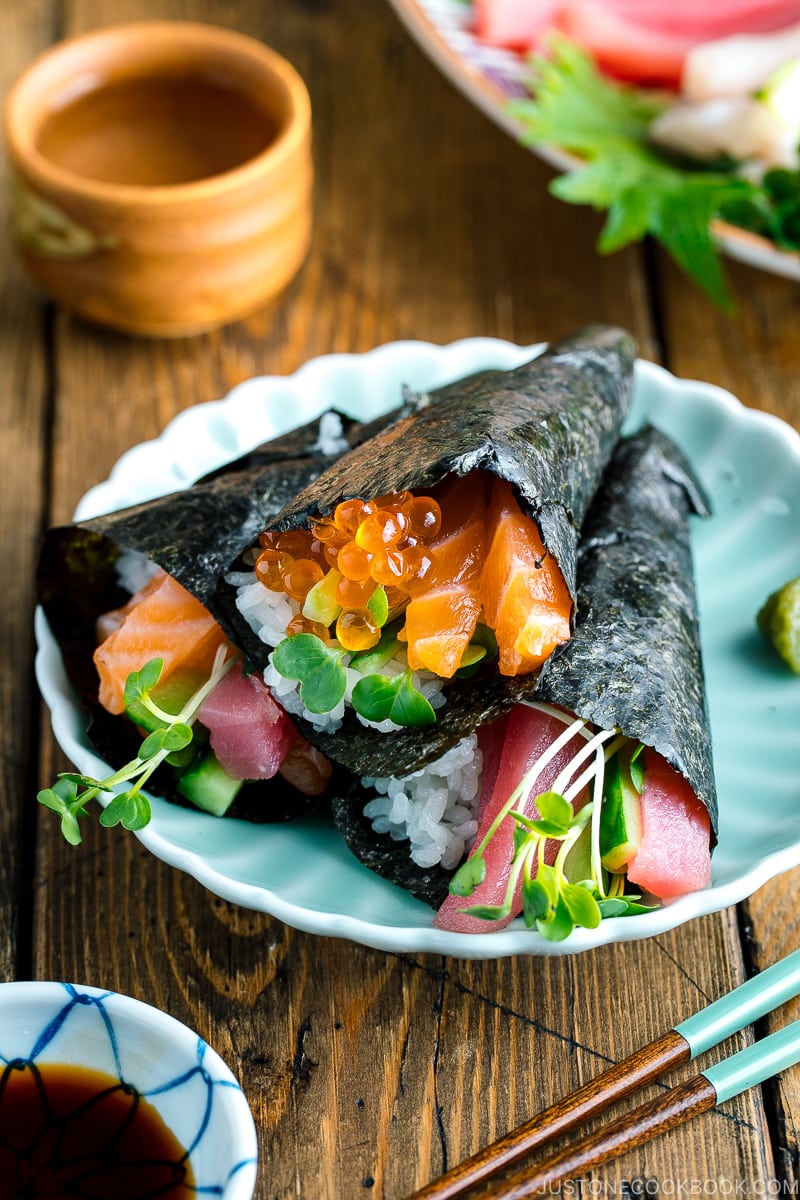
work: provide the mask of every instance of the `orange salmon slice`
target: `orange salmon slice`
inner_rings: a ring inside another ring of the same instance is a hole
[[[124,688],[127,677],[155,657],[163,658],[162,682],[176,669],[188,667],[209,673],[217,650],[226,640],[220,627],[200,602],[170,576],[163,572],[132,597],[128,604],[114,616],[120,618],[117,627],[95,650],[94,661],[100,678],[99,701],[109,712],[117,714],[124,712]]]
[[[481,611],[481,573],[485,549],[486,480],[481,472],[454,479],[442,500],[443,525],[431,547],[434,558],[434,576],[424,593],[411,599],[406,610],[406,620],[403,636],[408,642],[408,663],[412,670],[428,669],[442,678],[451,678],[460,666],[464,651],[472,639]]]
[[[481,578],[481,589],[486,623],[494,629],[498,644],[500,674],[508,676],[529,673],[539,668],[557,646],[571,638],[570,621],[572,602],[558,566],[545,549],[535,523],[521,511],[511,485],[506,481],[495,478],[492,485],[489,520],[491,540]]]

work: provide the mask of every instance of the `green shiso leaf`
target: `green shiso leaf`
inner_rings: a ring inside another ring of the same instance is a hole
[[[551,57],[537,60],[531,86],[535,99],[510,102],[509,110],[521,124],[525,144],[554,146],[577,155],[583,162],[551,183],[551,192],[568,203],[589,205],[608,214],[598,245],[600,253],[611,253],[650,234],[655,237],[715,303],[728,312],[733,309],[711,228],[716,217],[730,218],[745,204],[757,217],[761,232],[771,236],[778,223],[768,215],[775,205],[763,186],[734,174],[735,164],[726,170],[704,168],[695,163],[682,164],[659,152],[650,142],[649,127],[666,102],[603,77],[587,54],[561,37],[551,42]],[[780,179],[781,195],[788,190],[787,180]],[[800,199],[800,185],[794,195]]]

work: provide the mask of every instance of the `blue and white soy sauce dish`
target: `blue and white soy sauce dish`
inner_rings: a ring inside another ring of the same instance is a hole
[[[156,1195],[164,1200],[217,1197],[221,1200],[252,1200],[257,1173],[257,1140],[252,1114],[238,1081],[217,1053],[197,1034],[167,1014],[131,997],[93,987],[53,982],[0,983],[0,1200],[22,1200],[37,1196],[79,1195],[89,1200],[148,1200]]]

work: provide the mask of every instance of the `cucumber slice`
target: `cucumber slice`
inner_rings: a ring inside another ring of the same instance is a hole
[[[620,752],[607,765],[600,824],[600,850],[602,863],[609,871],[620,872],[637,852],[642,841],[642,830],[640,794],[632,782],[630,770],[630,756]]]
[[[199,690],[207,680],[208,676],[202,672],[193,670],[186,670],[173,672],[163,682],[159,682],[152,692],[152,700],[166,712],[172,715],[179,713],[188,700]],[[126,714],[135,724],[149,733],[163,727],[164,723],[143,704],[138,701],[126,708]]]
[[[564,873],[569,882],[576,884],[592,878],[591,839],[591,824],[587,822],[575,842],[566,854],[563,865]]]
[[[214,754],[210,750],[196,765],[183,773],[178,779],[177,788],[182,795],[199,809],[220,817],[225,814],[243,785],[244,781],[233,779],[223,768]]]

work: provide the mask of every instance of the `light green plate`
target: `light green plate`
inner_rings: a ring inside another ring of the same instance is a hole
[[[604,920],[595,931],[576,929],[565,943],[549,943],[517,922],[499,933],[480,936],[434,930],[431,909],[357,863],[331,825],[319,820],[275,826],[255,826],[195,813],[154,798],[153,822],[137,836],[159,858],[193,875],[215,894],[247,907],[267,911],[297,928],[393,951],[431,951],[466,958],[491,958],[515,954],[565,954],[610,942],[648,937],[745,898],[768,879],[800,862],[800,683],[755,633],[754,616],[769,592],[800,572],[800,435],[782,422],[744,407],[728,393],[706,384],[681,380],[648,362],[638,362],[630,429],[647,419],[675,438],[689,456],[711,497],[714,514],[694,526],[694,547],[720,809],[720,828],[710,887],[645,915]],[[420,342],[392,343],[362,355],[334,355],[311,361],[293,376],[256,378],[239,386],[225,400],[196,406],[177,417],[158,439],[133,448],[119,461],[108,480],[85,495],[75,516],[81,519],[174,491],[227,460],[333,406],[364,420],[398,405],[402,386],[432,387],[485,367],[511,367],[531,356],[533,349],[491,339],[469,339],[442,347]],[[37,675],[60,747],[81,772],[98,777],[108,772],[87,742],[84,722],[44,616],[38,612]]]

